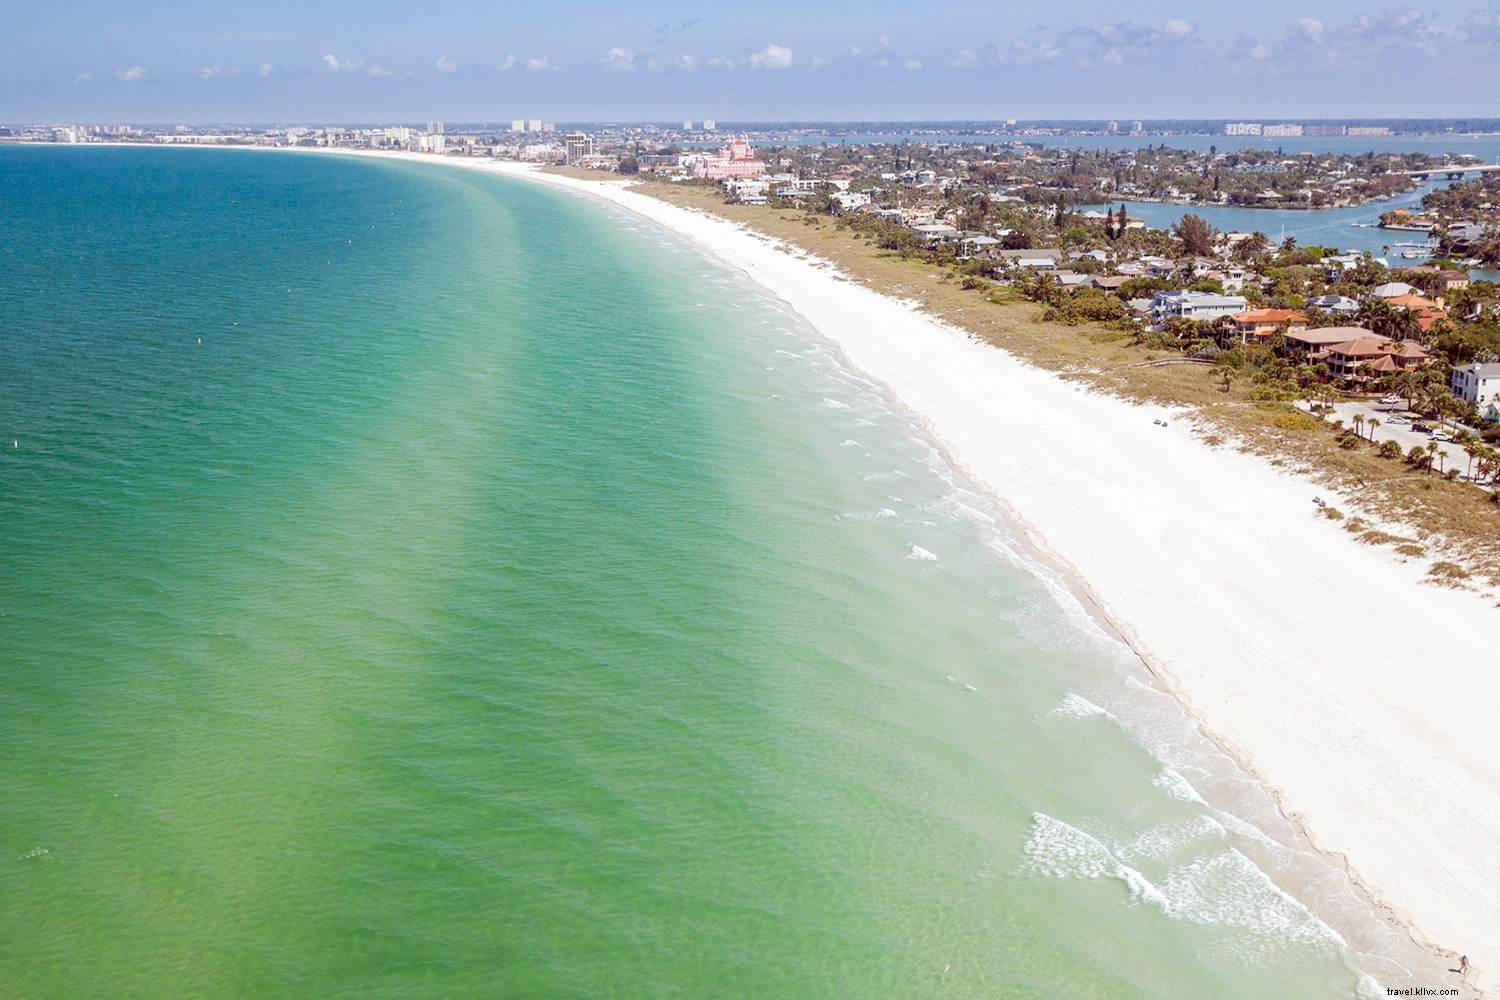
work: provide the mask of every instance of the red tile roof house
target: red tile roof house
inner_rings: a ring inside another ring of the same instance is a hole
[[[1306,351],[1309,362],[1324,362],[1335,376],[1359,380],[1367,377],[1359,374],[1359,368],[1367,363],[1375,376],[1413,370],[1429,363],[1428,351],[1412,340],[1397,342],[1361,327],[1332,327],[1286,333],[1286,340],[1290,347]]]
[[[1243,311],[1232,316],[1234,331],[1245,344],[1263,344],[1279,331],[1296,332],[1306,329],[1309,321],[1307,316],[1294,310],[1263,308]]]
[[[1391,306],[1404,309],[1415,314],[1421,328],[1424,332],[1428,330],[1439,320],[1448,317],[1442,299],[1434,300],[1413,293],[1395,297],[1387,300]]]

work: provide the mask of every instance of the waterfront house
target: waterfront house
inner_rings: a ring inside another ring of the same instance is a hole
[[[1157,293],[1152,300],[1151,312],[1154,322],[1160,325],[1171,319],[1178,318],[1196,321],[1209,321],[1223,317],[1230,317],[1246,309],[1247,301],[1243,296],[1228,296],[1192,291],[1163,291]]]
[[[1284,336],[1290,351],[1304,354],[1309,361],[1325,363],[1333,375],[1355,380],[1413,370],[1429,363],[1428,353],[1422,346],[1411,340],[1397,342],[1361,327],[1331,327],[1287,332]],[[1368,376],[1362,366],[1368,366]]]
[[[1300,312],[1284,309],[1262,308],[1239,312],[1233,316],[1233,331],[1240,341],[1247,344],[1263,344],[1278,332],[1299,332],[1307,328],[1309,318]]]
[[[996,252],[997,258],[1012,265],[1037,269],[1051,269],[1056,267],[1063,257],[1063,252],[1059,249],[1037,249],[1000,250]]]

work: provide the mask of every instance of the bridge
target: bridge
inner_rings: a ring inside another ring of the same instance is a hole
[[[1463,165],[1447,164],[1442,166],[1396,172],[1410,176],[1418,180],[1427,180],[1440,175],[1451,180],[1456,180],[1469,173],[1481,174],[1500,171],[1500,164],[1478,165]]]

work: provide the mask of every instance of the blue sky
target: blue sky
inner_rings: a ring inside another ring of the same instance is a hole
[[[1278,0],[1222,5],[1154,0],[1125,4],[1088,0],[1043,5],[957,0],[723,4],[555,0],[550,4],[289,0],[225,0],[221,2],[59,2],[11,5],[0,20],[0,121],[505,121],[520,117],[565,121],[652,120],[830,120],[1217,117],[1278,118],[1500,115],[1493,99],[1500,81],[1500,6],[1443,0],[1420,7],[1375,6],[1356,0]]]

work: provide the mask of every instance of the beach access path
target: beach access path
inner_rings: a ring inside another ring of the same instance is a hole
[[[535,173],[522,165],[492,164],[498,169],[595,195],[680,233],[773,292],[839,348],[851,366],[883,385],[920,419],[957,468],[1010,512],[1038,547],[1066,571],[1210,734],[1264,782],[1323,852],[1342,857],[1366,892],[1447,956],[1468,955],[1473,985],[1494,984],[1500,961],[1500,760],[1493,735],[1500,731],[1500,614],[1492,598],[1424,583],[1427,563],[1355,543],[1310,501],[1323,488],[1240,451],[1207,445],[1175,413],[1076,388],[1070,383],[837,274],[831,266],[730,223],[634,193],[621,181],[595,182]]]

